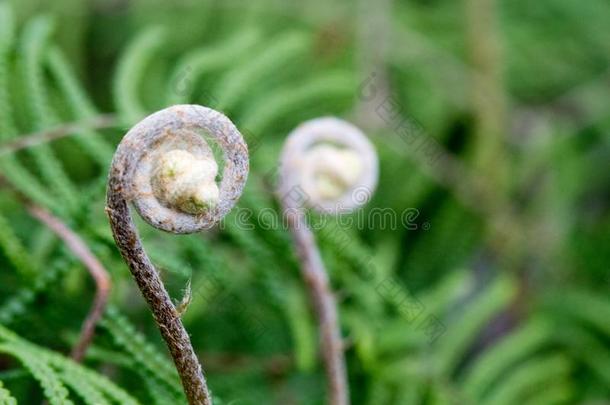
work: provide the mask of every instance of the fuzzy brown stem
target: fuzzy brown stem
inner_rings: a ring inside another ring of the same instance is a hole
[[[189,405],[211,405],[211,400],[201,366],[192,346],[189,336],[157,272],[150,259],[144,250],[128,207],[127,201],[123,193],[125,189],[122,183],[121,169],[113,165],[109,179],[107,197],[107,212],[115,241],[137,284],[152,311],[154,318],[167,345],[181,380]]]
[[[307,225],[304,215],[297,210],[287,208],[284,210],[296,246],[298,255],[302,264],[301,269],[303,277],[308,287],[318,317],[321,349],[326,371],[329,397],[329,405],[349,405],[349,394],[344,353],[335,299],[329,285],[329,280],[312,232]]]
[[[92,306],[82,326],[79,340],[72,350],[72,358],[77,362],[81,361],[95,334],[95,327],[103,315],[111,288],[111,281],[107,271],[79,236],[60,220],[47,211],[40,207],[31,204],[28,208],[29,213],[55,233],[84,265],[92,277],[96,285],[96,292]]]

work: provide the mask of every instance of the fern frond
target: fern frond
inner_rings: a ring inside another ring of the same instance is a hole
[[[32,286],[25,287],[12,295],[0,306],[0,324],[9,324],[18,317],[25,314],[29,308],[40,294],[44,291],[63,274],[67,271],[68,265],[65,261],[60,261],[38,275]]]
[[[113,307],[109,307],[99,324],[108,331],[116,344],[130,354],[137,363],[144,368],[159,381],[162,382],[176,394],[180,394],[181,391],[177,373],[168,360],[161,356],[158,349],[149,344],[144,336],[137,331],[125,317],[121,315],[117,309]]]
[[[608,337],[610,337],[610,302],[606,296],[602,297],[591,292],[582,291],[574,289],[568,289],[550,298],[550,304],[560,313],[568,314],[597,329]]]
[[[343,311],[342,317],[342,321],[350,332],[351,338],[354,343],[354,347],[359,359],[362,363],[364,369],[369,370],[373,370],[376,366],[379,359],[380,346],[379,337],[374,332],[379,328],[376,322],[373,327],[370,321],[360,314],[356,311]],[[383,337],[387,337],[387,329],[383,327],[384,331]],[[406,340],[401,332],[401,343]],[[405,330],[404,325],[402,325],[401,330]],[[387,345],[382,348],[386,349]]]
[[[29,347],[16,342],[0,344],[0,352],[17,358],[23,365],[40,384],[44,392],[45,398],[53,405],[71,405],[72,403],[69,398],[69,392],[62,382],[56,372],[43,361],[39,357],[38,353],[29,349]]]
[[[388,404],[392,403],[392,391],[390,387],[386,383],[382,381],[373,381],[369,390],[366,404],[369,405]]]
[[[438,316],[443,316],[450,312],[455,303],[472,291],[474,286],[475,280],[472,271],[458,268],[448,274],[438,282],[435,286],[424,291],[419,294],[420,299],[425,306],[427,311]]]
[[[568,350],[575,358],[580,360],[594,372],[603,382],[605,386],[610,387],[610,352],[603,342],[584,328],[574,324],[568,323],[563,323],[557,327],[554,335],[559,342],[567,347]]]
[[[17,401],[16,400],[11,394],[3,385],[2,381],[0,381],[0,404],[5,405],[17,405]]]
[[[294,346],[294,351],[298,369],[304,371],[311,371],[316,364],[317,346],[317,340],[314,322],[311,318],[307,298],[302,290],[294,285],[285,285],[286,320],[290,328]]]
[[[547,405],[563,405],[571,403],[574,397],[574,389],[568,382],[559,380],[557,383],[547,385],[543,390],[532,395],[522,403],[525,405],[538,405],[542,404]]]
[[[2,156],[0,159],[0,171],[5,178],[18,190],[33,201],[41,205],[61,214],[65,213],[65,209],[47,189],[41,185],[40,181],[35,177],[20,164],[14,156]]]
[[[237,221],[231,213],[226,218],[225,226],[224,230],[256,264],[256,269],[263,284],[267,287],[267,291],[277,307],[283,309],[284,293],[280,282],[281,276],[281,272],[274,257],[274,253],[267,244],[251,232],[243,229],[237,225]]]
[[[231,110],[252,87],[254,85],[264,77],[268,77],[271,71],[272,73],[284,68],[289,63],[295,60],[300,55],[304,55],[310,44],[310,37],[297,32],[283,35],[283,36],[271,44],[266,44],[263,49],[259,49],[260,53],[248,63],[242,64],[224,76],[218,85],[215,93],[217,98],[217,104],[215,107],[220,110],[227,111]]]
[[[221,43],[193,51],[187,54],[179,60],[170,77],[168,88],[168,105],[183,104],[189,102],[198,80],[204,76],[231,64],[249,49],[253,47],[260,40],[261,36],[260,31],[253,29],[237,32],[233,37],[232,37]]]
[[[157,26],[149,28],[137,35],[126,48],[119,60],[113,88],[114,99],[117,110],[121,115],[126,124],[132,124],[136,122],[147,114],[149,110],[141,103],[139,88],[145,75],[147,67],[151,62],[156,52],[163,45],[166,35],[164,27]]]
[[[498,386],[496,386],[485,400],[480,402],[485,405],[509,405],[521,403],[533,394],[558,381],[565,381],[570,371],[571,367],[570,361],[565,357],[561,355],[546,355],[536,357],[527,361],[526,363],[519,365],[517,369],[504,378]]]
[[[61,372],[66,372],[80,379],[82,383],[90,386],[94,389],[101,393],[111,400],[120,404],[133,405],[139,405],[139,402],[126,392],[111,381],[106,377],[96,372],[90,370],[80,365],[65,357],[53,352],[40,348],[38,352],[48,363]]]
[[[42,348],[26,341],[10,330],[0,324],[0,342],[0,351],[19,358],[24,365],[35,378],[39,380],[45,392],[45,397],[53,404],[61,404],[68,405],[72,403],[67,397],[68,391],[62,383],[63,378],[77,379],[79,394],[87,392],[88,398],[91,399],[100,393],[108,398],[121,404],[132,405],[140,405],[135,399],[104,376],[52,351]]]
[[[112,405],[103,395],[99,390],[82,379],[81,375],[72,369],[65,369],[59,375],[60,379],[78,395],[82,399],[85,404],[92,405]]]
[[[452,320],[452,323],[447,325],[447,329],[453,331],[440,338],[437,357],[438,365],[438,371],[443,375],[450,375],[455,369],[461,359],[465,358],[466,352],[474,342],[482,328],[493,317],[506,308],[516,292],[515,282],[507,276],[501,275],[491,282],[492,283],[469,303],[460,317]]]
[[[17,134],[13,117],[13,112],[9,92],[9,54],[14,45],[14,18],[12,12],[8,3],[4,2],[0,4],[0,25],[2,32],[0,32],[0,140],[7,140],[16,136]],[[0,171],[7,180],[16,188],[34,201],[42,205],[53,209],[57,209],[59,205],[32,174],[23,167],[14,156],[9,155],[0,157]]]
[[[247,131],[257,135],[265,133],[277,120],[283,117],[287,117],[305,107],[314,106],[325,100],[342,100],[350,102],[354,95],[354,90],[356,83],[352,74],[348,72],[331,72],[307,81],[303,84],[283,87],[269,94],[265,94],[264,99],[259,102],[253,101],[249,110],[244,113],[243,126]]]
[[[192,276],[190,266],[178,255],[165,251],[162,249],[151,249],[150,257],[153,262],[157,266],[169,272],[187,278]]]
[[[21,49],[22,56],[21,61],[23,72],[23,82],[27,92],[27,101],[34,130],[43,130],[55,123],[55,115],[49,102],[43,74],[44,51],[53,30],[53,24],[51,19],[46,17],[37,17],[26,25],[22,38]],[[51,148],[43,144],[30,150],[38,165],[42,176],[71,211],[77,207],[77,192]]]
[[[161,385],[160,385],[156,379],[145,372],[140,370],[139,374],[145,383],[149,393],[150,398],[152,403],[156,405],[177,404],[185,403],[185,398],[173,395],[169,392]]]
[[[0,247],[6,256],[20,274],[26,280],[30,279],[36,272],[32,266],[32,259],[29,255],[25,247],[14,232],[6,219],[0,213]]]
[[[49,70],[56,80],[58,87],[63,93],[68,105],[75,117],[80,120],[90,118],[96,114],[95,108],[76,78],[74,73],[64,55],[59,48],[54,47],[49,50],[47,57]],[[102,168],[106,168],[112,159],[113,150],[108,143],[97,133],[91,130],[83,130],[82,133],[74,137],[75,141],[79,143],[88,155],[95,160]]]
[[[202,237],[190,237],[181,242],[187,250],[184,252],[190,255],[195,259],[194,265],[203,271],[193,271],[193,281],[192,290],[197,304],[189,306],[189,311],[185,313],[184,317],[185,321],[193,319],[200,319],[206,311],[212,307],[212,300],[227,290],[230,283],[230,277],[226,270],[230,268],[224,252],[217,247],[213,247],[209,241]]]
[[[10,112],[12,109],[8,93],[9,61],[9,54],[14,44],[15,30],[15,25],[13,13],[8,2],[2,2],[0,5],[0,140],[4,139],[8,139],[13,135],[14,127],[12,116]]]
[[[499,342],[476,358],[461,385],[466,395],[473,399],[482,397],[485,391],[507,370],[516,363],[527,358],[551,342],[553,332],[550,324],[545,319],[537,319],[529,322],[524,326],[506,336]]]

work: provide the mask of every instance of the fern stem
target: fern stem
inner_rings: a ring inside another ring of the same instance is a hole
[[[328,390],[330,399],[329,403],[333,405],[344,405],[349,404],[349,395],[344,353],[335,299],[329,285],[329,280],[312,232],[308,227],[304,215],[288,208],[284,211],[302,264],[301,268],[303,277],[308,286],[319,320],[321,348],[326,370]]]
[[[118,169],[113,166],[110,176],[107,203],[107,210],[115,240],[134,277],[137,284],[149,305],[163,337],[169,349],[181,378],[184,389],[190,404],[200,404],[211,405],[211,401],[201,367],[194,351],[188,334],[155,268],[143,247],[134,224],[125,198],[122,193],[123,185],[117,180],[119,176]]]
[[[150,224],[159,229],[178,234],[191,233],[210,228],[229,212],[241,194],[248,173],[248,157],[247,148],[240,133],[224,115],[204,107],[192,105],[182,105],[167,108],[146,118],[130,130],[119,145],[110,169],[107,192],[107,212],[115,241],[136,282],[153,313],[156,322],[172,356],[189,403],[211,405],[211,399],[202,370],[182,321],[165,288],[158,273],[144,249],[129,209],[128,203],[133,202],[140,215]],[[152,166],[149,162],[157,160],[169,151],[180,149],[202,154],[211,153],[209,146],[202,138],[193,134],[194,130],[202,131],[210,135],[223,148],[225,164],[219,193],[220,197],[217,206],[197,215],[191,214],[157,199],[155,190],[151,190]]]
[[[349,403],[349,394],[343,346],[341,336],[336,303],[330,288],[327,274],[313,234],[308,226],[304,208],[310,207],[323,214],[338,214],[356,209],[369,200],[377,184],[378,168],[378,158],[373,147],[360,130],[348,122],[331,117],[316,119],[303,123],[291,133],[285,143],[281,154],[279,196],[285,217],[293,237],[301,263],[301,271],[315,306],[319,323],[322,353],[325,363],[330,404],[335,405],[344,405]],[[346,187],[330,197],[326,198],[319,192],[321,188],[307,179],[314,173],[324,173],[335,176],[340,176],[341,171],[350,165],[336,166],[325,171],[322,160],[311,159],[314,148],[332,143],[343,146],[343,151],[329,149],[326,160],[339,159],[346,150],[350,152],[361,168]]]

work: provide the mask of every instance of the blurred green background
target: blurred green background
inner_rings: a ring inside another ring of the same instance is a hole
[[[272,192],[279,152],[286,135],[303,120],[333,114],[361,126],[375,145],[380,159],[380,181],[373,199],[361,212],[361,227],[328,221],[316,234],[339,302],[353,404],[610,404],[610,74],[610,3],[604,0],[551,0],[271,1],[17,0],[0,3],[0,403],[11,395],[21,403],[120,403],[169,404],[185,402],[176,375],[150,314],[114,244],[104,211],[105,181],[112,154],[124,132],[146,114],[177,103],[197,103],[224,111],[243,132],[250,146],[251,170],[245,194],[221,227],[204,234],[177,236],[165,234],[139,221],[141,235],[170,292],[178,301],[190,279],[194,297],[183,319],[206,373],[217,404],[322,404],[325,400],[324,375],[318,353],[317,327],[288,231],[269,222],[282,220]],[[31,203],[44,208],[79,234],[113,278],[110,303],[81,367],[67,360],[95,294],[95,286],[83,265],[56,235],[27,212]],[[2,148],[21,136],[98,116],[101,112],[117,114],[115,129],[86,130],[57,141],[15,152]],[[408,221],[391,227],[380,220],[389,211]]]

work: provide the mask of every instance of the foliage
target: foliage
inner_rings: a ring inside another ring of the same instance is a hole
[[[155,326],[113,242],[104,212],[104,185],[114,147],[127,129],[148,113],[173,103],[197,103],[224,110],[244,133],[251,150],[251,175],[239,206],[220,227],[205,234],[179,237],[160,233],[140,222],[140,233],[175,300],[191,279],[194,298],[183,319],[204,366],[216,403],[235,404],[277,403],[323,404],[324,378],[317,351],[316,324],[298,268],[298,261],[272,192],[278,153],[287,132],[304,120],[325,115],[343,116],[366,129],[379,152],[381,179],[373,201],[361,213],[364,225],[348,227],[327,219],[316,232],[339,299],[353,404],[542,404],[595,402],[610,399],[609,195],[610,113],[607,108],[610,4],[601,0],[577,3],[567,0],[497,2],[497,34],[502,44],[500,94],[508,106],[495,117],[502,123],[502,148],[490,151],[496,169],[505,164],[508,180],[476,164],[480,147],[481,111],[472,100],[477,66],[470,57],[480,42],[469,42],[464,2],[442,1],[396,1],[388,12],[381,3],[364,13],[350,2],[240,2],[182,1],[81,2],[66,0],[45,3],[29,1],[0,2],[0,146],[25,134],[96,116],[101,111],[118,113],[118,129],[87,131],[0,157],[0,403],[100,404],[181,403],[185,401],[177,376]],[[112,274],[113,296],[82,366],[65,357],[75,343],[95,290],[84,267],[50,232],[28,215],[24,201],[45,207],[77,232]],[[362,100],[364,81],[372,73],[385,73],[396,116],[392,122],[408,119],[464,164],[470,176],[460,177],[426,160],[378,115],[386,111]],[[381,207],[399,214],[415,207],[408,226],[381,226],[374,214]],[[479,184],[492,195],[490,199],[464,198]],[[383,38],[371,47],[361,36],[371,30]],[[370,55],[383,54],[381,63]]]

